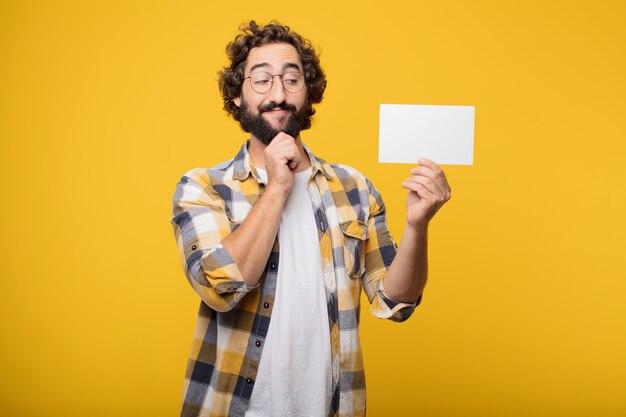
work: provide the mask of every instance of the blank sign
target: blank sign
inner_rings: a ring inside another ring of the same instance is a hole
[[[380,104],[379,146],[379,163],[416,163],[419,157],[425,157],[439,164],[473,165],[474,124],[475,106],[417,105]]]

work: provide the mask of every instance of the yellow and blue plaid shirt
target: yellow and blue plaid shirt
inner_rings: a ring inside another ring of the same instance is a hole
[[[275,242],[262,277],[256,287],[247,286],[236,264],[220,242],[242,222],[265,188],[251,162],[246,143],[234,158],[208,169],[194,169],[184,175],[177,186],[173,201],[173,225],[182,264],[188,280],[201,298],[194,338],[185,378],[181,416],[243,416],[248,407],[272,313],[279,260],[279,241]],[[398,303],[386,297],[382,285],[387,270],[396,254],[396,247],[388,230],[385,207],[380,195],[368,179],[351,167],[327,163],[317,157],[305,146],[312,165],[312,172],[308,186],[317,225],[328,312],[332,362],[332,387],[331,416],[356,416],[365,414],[365,377],[358,330],[360,309],[360,294],[363,287],[371,305],[371,312],[377,317],[400,321],[407,320],[420,300],[414,304]]]

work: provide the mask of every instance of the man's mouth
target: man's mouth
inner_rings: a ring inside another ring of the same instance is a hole
[[[273,102],[259,108],[260,113],[270,113],[279,114],[287,112],[291,112],[295,113],[296,111],[295,106],[285,103],[277,104]]]

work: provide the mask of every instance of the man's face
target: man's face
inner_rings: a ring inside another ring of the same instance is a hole
[[[241,96],[234,99],[234,103],[241,108],[240,124],[257,139],[268,145],[279,132],[284,132],[295,138],[299,135],[304,117],[303,112],[307,95],[306,86],[296,93],[291,93],[285,90],[281,81],[281,77],[274,77],[272,87],[268,92],[261,94],[253,90],[249,79],[244,80]],[[244,77],[249,77],[258,72],[266,72],[272,75],[281,75],[292,72],[304,73],[298,53],[292,45],[284,43],[276,44],[268,44],[253,48],[249,53],[244,72]]]

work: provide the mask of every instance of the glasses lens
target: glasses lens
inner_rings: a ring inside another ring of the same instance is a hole
[[[304,84],[304,78],[302,74],[293,72],[283,74],[282,80],[285,90],[292,93],[299,92],[303,88]]]
[[[253,90],[260,94],[268,92],[271,88],[273,79],[269,73],[263,72],[258,72],[250,75],[250,80]]]
[[[250,75],[251,86],[254,91],[260,94],[267,93],[272,88],[273,80],[273,76],[266,72],[258,72]],[[288,72],[281,76],[282,83],[286,91],[293,93],[299,92],[304,86],[304,77],[302,74],[295,72]]]

